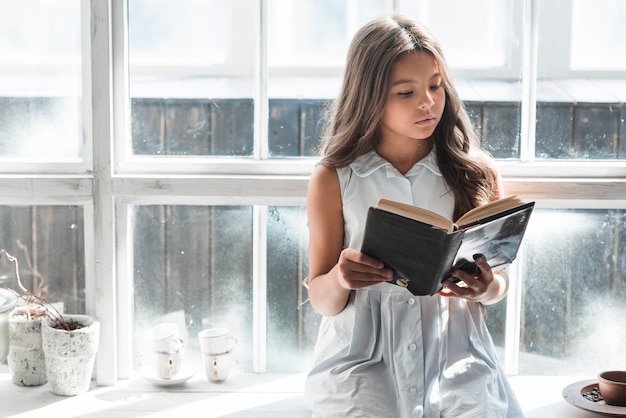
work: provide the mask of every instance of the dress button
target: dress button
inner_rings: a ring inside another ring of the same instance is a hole
[[[409,298],[408,301],[407,301],[409,305],[413,305],[415,303],[415,299],[413,298]]]
[[[417,392],[417,387],[411,387],[410,389],[409,387],[409,392],[412,394],[416,394]]]
[[[409,350],[413,351],[417,349],[417,345],[415,343],[411,343],[409,346]]]

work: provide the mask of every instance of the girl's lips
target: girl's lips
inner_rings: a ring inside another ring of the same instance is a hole
[[[420,120],[416,122],[416,124],[421,125],[428,125],[432,123],[436,120],[435,118],[431,116]]]

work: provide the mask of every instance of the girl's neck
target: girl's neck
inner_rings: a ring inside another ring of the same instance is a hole
[[[390,143],[383,141],[376,146],[376,152],[392,164],[400,173],[404,174],[410,170],[414,165],[428,155],[431,151],[433,147],[432,137],[428,139],[413,141],[404,144]]]

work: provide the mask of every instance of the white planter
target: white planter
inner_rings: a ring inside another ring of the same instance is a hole
[[[0,289],[0,363],[4,362],[8,354],[9,348],[9,321],[10,315],[16,304],[16,296],[7,290],[5,289]]]
[[[41,326],[43,318],[33,319],[29,319],[14,312],[9,320],[9,351],[7,360],[13,383],[19,386],[39,386],[47,382],[45,359],[42,347]]]
[[[98,350],[100,323],[90,316],[82,315],[63,315],[65,322],[76,321],[84,326],[79,329],[69,331],[53,328],[51,320],[45,320],[42,325],[42,344],[45,356],[48,383],[53,394],[64,396],[72,396],[87,392],[89,388],[96,354]]]

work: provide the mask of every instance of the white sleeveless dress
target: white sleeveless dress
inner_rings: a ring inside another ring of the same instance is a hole
[[[352,292],[347,307],[340,313],[331,317],[323,317],[313,357],[313,365],[305,383],[305,396],[315,417],[355,417],[398,418],[523,417],[522,412],[500,364],[480,306],[464,299],[438,296],[414,296],[404,288],[386,282]],[[345,223],[345,247],[360,249],[367,209],[383,197],[426,208],[451,218],[454,204],[453,196],[446,186],[432,152],[403,175],[374,151],[360,157],[348,167],[338,170]]]

